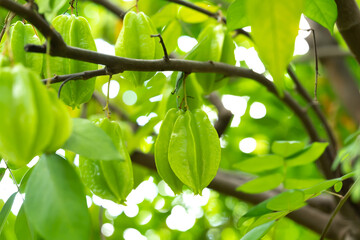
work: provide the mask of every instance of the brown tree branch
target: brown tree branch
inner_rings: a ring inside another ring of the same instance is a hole
[[[360,95],[359,90],[357,85],[357,81],[346,64],[345,58],[340,56],[334,57],[321,57],[320,60],[321,63],[324,67],[327,73],[329,81],[333,89],[340,100],[348,111],[352,116],[354,120],[360,123]],[[310,20],[307,21],[310,23],[311,28],[315,29],[317,33],[317,46],[324,47],[330,46],[333,48],[339,48],[338,44],[335,39],[331,37],[329,31],[315,22]],[[359,219],[360,213],[360,204],[349,202],[342,210],[348,218]],[[353,181],[345,181],[344,186],[341,193],[344,195],[353,183]],[[308,41],[310,46],[312,46],[312,41]],[[350,203],[353,207],[348,207]]]
[[[211,93],[208,97],[208,100],[217,108],[218,112],[218,120],[215,124],[214,126],[218,133],[219,137],[223,135],[233,117],[233,115],[230,111],[225,108],[219,96],[215,93]]]
[[[110,74],[106,68],[103,68],[103,69],[88,71],[86,71],[78,73],[63,75],[57,75],[52,78],[48,79],[44,79],[42,80],[45,85],[48,81],[52,84],[62,82],[66,80],[66,79],[77,80],[87,80],[91,78],[99,76],[110,75]]]
[[[32,9],[19,4],[13,1],[9,0],[0,0],[0,6],[4,7],[4,8],[9,10],[24,18],[28,21],[32,23],[45,37],[51,39],[51,46],[56,46],[56,49],[61,49],[66,47],[66,45],[62,38],[60,34],[52,28],[50,26],[48,22],[38,14],[32,10]]]
[[[66,45],[60,35],[54,29],[50,27],[48,23],[35,12],[10,0],[1,0],[0,5],[9,10],[15,12],[31,22],[41,31],[44,36],[50,39],[50,55],[100,64],[107,66],[107,70],[114,74],[122,72],[126,70],[129,71],[133,70],[138,71],[167,71],[165,70],[188,72],[206,72],[219,73],[228,76],[235,76],[249,78],[258,82],[264,86],[288,106],[298,117],[301,121],[312,141],[321,141],[316,129],[308,115],[305,109],[298,105],[298,104],[286,91],[281,98],[272,82],[267,79],[262,75],[256,73],[251,70],[217,62],[203,62],[184,60],[172,59],[168,61],[160,60],[143,60],[123,58],[99,53]],[[320,159],[321,168],[327,178],[332,178],[338,175],[332,172],[331,167],[333,159],[330,152],[326,151]],[[39,46],[35,45],[28,45],[26,50],[46,53],[46,45]]]
[[[37,14],[9,0],[0,0],[0,5],[21,15],[34,24],[46,37],[50,38],[51,47],[50,51],[51,55],[69,58],[106,65],[112,73],[118,73],[126,70],[145,71],[158,71],[171,70],[187,72],[209,72],[220,73],[229,76],[239,76],[253,79],[263,85],[271,92],[292,109],[302,122],[309,135],[313,141],[321,141],[316,130],[306,112],[287,92],[283,97],[279,96],[272,82],[265,78],[265,77],[250,70],[237,67],[221,63],[188,61],[182,60],[171,60],[167,62],[163,60],[143,60],[129,59],[107,55],[72,47],[66,45],[59,34],[51,28],[43,19],[39,18]],[[31,46],[41,52],[46,52],[46,46]],[[329,172],[326,174],[331,174],[331,170],[328,167]]]
[[[294,71],[289,67],[288,70],[290,76],[298,87],[296,89],[300,95],[305,99],[311,108],[312,108],[322,124],[328,136],[330,143],[327,149],[326,157],[322,156],[323,160],[320,160],[322,165],[321,169],[323,169],[325,176],[331,178],[339,175],[339,171],[337,174],[333,174],[328,170],[331,168],[332,162],[336,154],[337,149],[336,148],[336,140],[333,132],[325,117],[318,106],[315,104],[313,104],[313,101],[310,96],[302,86],[299,81]],[[167,0],[167,1],[176,3],[190,8],[201,12],[213,18],[217,19],[218,15],[217,13],[213,13],[206,10],[194,4],[181,0]],[[237,29],[235,34],[244,34],[251,39],[251,35],[242,29]],[[226,18],[222,17],[223,22],[226,23]],[[318,139],[314,141],[319,141]]]
[[[206,62],[172,59],[168,61],[162,60],[146,60],[132,59],[113,56],[73,47],[66,45],[60,35],[52,27],[36,13],[10,0],[1,0],[0,5],[24,17],[31,22],[42,32],[44,36],[50,38],[50,55],[55,56],[73,59],[88,62],[105,65],[110,73],[114,74],[126,71],[179,71],[191,73],[192,72],[206,72],[219,73],[228,76],[235,76],[253,79],[264,86],[288,106],[298,117],[301,121],[312,141],[322,141],[319,136],[315,127],[307,114],[306,109],[302,108],[286,91],[282,97],[278,93],[273,83],[262,75],[256,73],[251,70],[222,63],[210,61]],[[319,159],[324,173],[327,178],[332,178],[338,175],[332,173],[331,166],[333,159],[328,151]],[[46,53],[46,45],[27,45],[26,50],[29,51]],[[59,43],[58,45],[53,43]]]

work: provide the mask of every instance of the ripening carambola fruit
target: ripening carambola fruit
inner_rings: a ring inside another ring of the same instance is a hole
[[[34,72],[21,65],[17,65],[14,67],[6,67],[0,68],[0,111],[1,115],[0,120],[0,154],[4,157],[11,168],[19,168],[24,166],[34,157],[43,152],[51,139],[53,130],[55,126],[54,117],[52,113],[52,108],[48,92],[46,88],[42,83],[40,77]]]
[[[216,131],[210,122],[205,112],[199,109],[192,111],[188,111],[170,109],[166,115],[161,127],[155,146],[155,158],[156,164],[159,174],[170,187],[177,193],[181,192],[181,183],[186,185],[196,194],[201,194],[202,190],[207,187],[215,176],[219,167],[221,156],[221,151],[220,142]]]
[[[45,149],[45,152],[54,152],[58,150],[65,142],[70,136],[72,131],[72,121],[68,110],[64,103],[59,99],[58,100],[57,94],[54,89],[49,89],[48,93],[50,98],[51,107],[52,113],[54,117],[54,126],[51,139]]]
[[[235,45],[230,34],[227,30],[225,26],[219,25],[214,26],[210,24],[200,33],[198,39],[198,43],[188,54],[185,58],[189,60],[204,61],[223,62],[231,65],[235,65],[235,54],[234,56]],[[205,94],[211,93],[214,90],[222,86],[227,81],[221,81],[225,76],[220,74],[208,73],[196,73],[195,75],[199,84],[200,84],[203,89]]]
[[[43,55],[36,53],[27,53],[24,49],[25,45],[29,44],[33,44],[40,45],[41,42],[35,31],[35,28],[30,24],[25,24],[20,21],[18,21],[10,27],[9,36],[4,37],[1,44],[1,48],[4,54],[11,57],[15,63],[21,63],[25,66],[31,69],[40,74],[42,69]]]
[[[95,43],[91,33],[89,24],[85,18],[72,15],[59,15],[52,22],[53,27],[60,33],[66,43],[70,46],[96,51]],[[95,85],[95,78],[84,81],[69,81],[62,87],[60,98],[68,105],[74,108],[79,106],[82,103],[89,101],[94,91]],[[50,57],[50,63],[49,61],[51,75],[62,75],[76,73],[86,71],[95,70],[98,68],[96,64],[74,60],[66,58],[54,57]],[[51,85],[57,90],[60,88],[61,83],[56,83]],[[47,76],[46,67],[44,67],[44,75]]]
[[[116,56],[137,59],[158,59],[162,57],[162,50],[158,39],[150,36],[154,34],[157,34],[156,30],[151,21],[149,17],[142,12],[136,13],[131,11],[126,14],[124,19],[123,26],[119,35],[115,47],[115,52]],[[144,82],[154,76],[155,72],[127,71],[121,74],[124,78],[132,82],[136,86],[143,85]]]
[[[123,204],[125,201],[127,196],[133,188],[134,180],[131,160],[123,139],[120,126],[118,122],[112,121],[106,118],[94,122],[112,139],[115,146],[123,158],[114,160],[93,160],[80,156],[79,168],[81,177],[86,186],[95,194],[102,198],[114,201]]]
[[[159,175],[169,186],[176,195],[182,192],[182,188],[183,184],[178,178],[172,170],[169,163],[168,157],[169,153],[168,151],[173,127],[176,120],[181,113],[182,110],[176,110],[174,107],[167,112],[163,121],[160,128],[159,134],[156,141],[154,151],[156,167]]]

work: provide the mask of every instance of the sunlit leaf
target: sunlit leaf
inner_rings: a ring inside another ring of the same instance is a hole
[[[115,160],[124,159],[117,150],[115,146],[109,136],[100,128],[88,120],[84,119],[77,118],[73,120],[73,131],[71,135],[62,148],[66,149],[90,159]]]
[[[234,168],[238,169],[245,172],[252,173],[256,173],[274,169],[280,167],[282,167],[284,162],[282,157],[275,155],[264,155],[262,156],[258,156],[251,158],[245,160],[234,165]]]
[[[311,179],[307,178],[305,179],[289,178],[285,178],[284,183],[284,187],[287,189],[299,189],[308,188],[317,184],[323,181],[325,179],[314,178],[316,179]]]
[[[177,41],[180,36],[182,31],[180,23],[176,20],[173,20],[168,24],[164,30],[161,35],[162,35],[166,48],[169,54],[176,49],[178,43],[177,42]]]
[[[278,173],[274,174],[261,177],[256,178],[238,187],[236,190],[248,193],[259,193],[267,191],[275,188],[281,184],[283,180],[283,175]]]
[[[241,238],[241,240],[256,240],[260,239],[272,228],[275,223],[275,221],[270,221],[272,222],[269,222],[254,228]]]
[[[292,141],[274,141],[271,147],[272,152],[276,154],[284,157],[288,157],[298,152],[304,148],[305,147],[305,143],[304,142]]]
[[[272,198],[267,204],[267,208],[268,208],[275,211],[292,211],[302,207],[307,204],[305,202],[304,192],[299,190],[290,190],[285,192],[284,192]]]
[[[251,34],[254,40],[256,49],[260,58],[269,71],[273,78],[279,92],[281,94],[285,87],[284,80],[284,76],[286,69],[292,58],[294,50],[295,40],[298,33],[300,17],[303,7],[303,0],[292,1],[286,0],[269,0],[265,1],[261,0],[252,0],[246,2],[247,7],[246,9],[248,18],[251,25]]]
[[[334,0],[305,0],[305,5],[304,14],[311,19],[317,22],[326,28],[332,33],[333,33],[334,24],[335,24],[337,17],[337,6]]]
[[[179,18],[183,21],[189,23],[200,23],[206,21],[209,17],[209,16],[205,14],[187,7],[181,7],[179,11]],[[207,10],[211,12],[216,12],[218,8],[218,7],[210,5],[205,3],[200,2],[198,3],[194,3],[198,6]]]
[[[306,194],[317,194],[328,189],[333,186],[338,182],[341,181],[341,178],[336,178],[338,179],[333,179],[325,181],[309,188],[305,189],[304,192]]]
[[[13,204],[15,197],[17,193],[15,192],[10,196],[2,208],[0,212],[0,233],[1,233],[4,226],[6,222],[8,216],[11,210],[11,208]]]
[[[247,17],[246,8],[246,1],[248,0],[235,0],[229,7],[227,13],[227,25],[229,29],[229,30],[233,30],[242,28],[250,25],[249,21]]]
[[[305,149],[294,156],[285,160],[285,164],[289,167],[302,165],[310,163],[317,160],[322,154],[325,150],[328,144],[329,143],[321,142],[315,142]]]
[[[179,6],[176,4],[167,4],[162,8],[155,14],[151,17],[151,19],[154,24],[156,28],[161,28],[168,24],[170,22],[176,19],[178,11]]]
[[[61,240],[65,239],[70,240],[89,239],[90,230],[91,224],[83,187],[78,175],[68,161],[55,154],[42,155],[38,163],[30,176],[26,189],[26,198],[24,204],[27,217],[29,221],[40,234],[47,239],[57,240]]]

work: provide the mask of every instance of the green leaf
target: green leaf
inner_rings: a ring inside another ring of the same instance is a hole
[[[328,143],[322,142],[315,142],[305,149],[291,158],[285,159],[285,163],[287,167],[291,167],[295,166],[304,165],[312,162],[317,160],[322,154],[325,150],[328,145]]]
[[[306,205],[305,200],[304,192],[300,190],[290,190],[285,192],[284,192],[272,198],[267,204],[267,208],[268,208],[275,211],[292,211],[302,207]]]
[[[298,152],[304,148],[305,147],[305,143],[304,142],[292,141],[274,141],[271,147],[271,151],[276,154],[284,157],[288,157]]]
[[[221,60],[223,47],[226,33],[226,28],[221,25],[216,25],[208,24],[204,29],[199,35],[198,40],[198,44],[186,55],[185,59],[189,60],[204,61],[212,61],[217,62]],[[196,73],[195,75],[198,82],[206,93],[211,92],[213,89],[214,84],[217,78],[217,75],[212,73]]]
[[[151,17],[151,19],[154,24],[156,28],[162,28],[170,22],[176,19],[178,11],[179,6],[176,4],[167,4],[162,8],[155,14]],[[168,48],[167,44],[166,47]]]
[[[305,0],[305,5],[304,14],[311,19],[317,22],[327,29],[332,33],[333,33],[334,24],[335,24],[337,17],[337,6],[334,0]]]
[[[294,178],[285,178],[284,183],[284,187],[287,189],[299,189],[308,188],[313,186],[323,181],[325,179],[315,178],[308,178],[304,179]]]
[[[90,159],[97,160],[95,159],[110,160],[122,160],[125,158],[119,152],[116,148],[111,139],[103,130],[94,124],[90,121],[86,119],[75,118],[73,121],[73,131],[71,136],[66,142],[62,148],[66,149]]]
[[[251,25],[251,33],[255,43],[255,47],[258,53],[260,58],[269,71],[280,94],[281,94],[285,87],[284,80],[284,76],[286,69],[292,58],[294,50],[295,39],[298,34],[299,24],[301,14],[303,7],[303,1],[301,0],[292,1],[286,0],[269,0],[265,1],[261,0],[252,0],[247,2],[247,15]]]
[[[179,12],[179,18],[183,21],[187,23],[200,23],[205,21],[210,18],[209,17],[209,16],[205,14],[187,7],[180,7]],[[199,2],[194,4],[200,7],[207,10],[211,12],[216,12],[218,9],[218,7],[210,5],[207,3]]]
[[[60,240],[67,239],[67,240],[90,239],[90,232],[91,224],[84,191],[82,184],[76,172],[67,160],[55,154],[44,154],[41,157],[30,177],[26,189],[26,198],[24,204],[25,210],[29,221],[34,227],[45,239]]]
[[[6,169],[7,168],[0,168],[0,182],[5,174],[6,170]]]
[[[23,193],[25,192],[25,189],[29,178],[34,168],[32,168],[28,170],[22,178],[20,184],[20,192]]]
[[[24,206],[23,204],[16,218],[15,225],[15,233],[18,239],[22,239],[31,240],[37,239],[36,235],[33,228],[31,227],[29,222],[28,221],[24,208]]]
[[[242,28],[250,25],[249,21],[246,14],[246,1],[248,0],[235,0],[229,7],[227,13],[227,25],[229,30],[233,30]]]
[[[269,199],[266,200],[251,208],[243,217],[256,217],[267,214],[272,212],[273,211],[268,208],[267,207],[267,203],[271,200]]]
[[[7,218],[10,213],[15,197],[17,193],[17,191],[10,196],[2,208],[0,214],[0,233],[1,233],[4,226],[6,222]]]
[[[276,221],[272,221],[270,222],[269,222],[254,228],[242,237],[241,240],[256,240],[260,239],[272,228]]]
[[[341,178],[336,178],[338,179],[333,179],[325,181],[314,186],[306,189],[304,189],[304,193],[312,195],[322,193],[320,192],[324,191],[333,186],[338,182],[341,181]]]
[[[337,193],[338,192],[342,189],[343,183],[342,182],[338,182],[334,185],[334,189]]]
[[[256,178],[240,186],[235,190],[253,194],[255,193],[259,193],[267,191],[275,188],[281,184],[283,180],[283,175],[278,173],[274,174],[261,177]]]
[[[282,157],[275,155],[264,155],[262,156],[258,156],[251,158],[245,160],[241,162],[234,165],[234,168],[238,169],[245,172],[252,173],[257,173],[265,171],[274,169],[283,166],[284,161]]]

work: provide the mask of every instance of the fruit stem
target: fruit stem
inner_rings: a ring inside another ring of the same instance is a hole
[[[9,171],[14,183],[15,183],[16,186],[18,190],[18,192],[21,197],[24,203],[24,199],[22,195],[21,194],[19,186],[11,170],[8,166],[5,160],[3,160],[6,166],[6,167]]]
[[[46,56],[46,67],[47,79],[48,79],[46,83],[47,88],[50,88],[51,79],[50,62],[50,38],[47,38],[46,54],[45,58]]]
[[[188,109],[187,97],[186,88],[186,79],[189,74],[190,73],[184,73],[183,78],[183,87],[184,99],[183,99],[185,103],[184,110],[187,111]]]
[[[113,75],[109,75],[109,77],[107,89],[106,105],[103,110],[106,112],[106,116],[109,120],[110,119],[110,115],[111,113],[109,109],[109,100],[110,84],[112,76]]]
[[[135,5],[137,13],[139,13],[139,11],[138,4],[139,0],[136,0],[136,4]]]
[[[186,85],[186,78],[184,75],[183,85],[184,99],[185,103],[184,110],[186,111],[188,108],[187,100]]]

